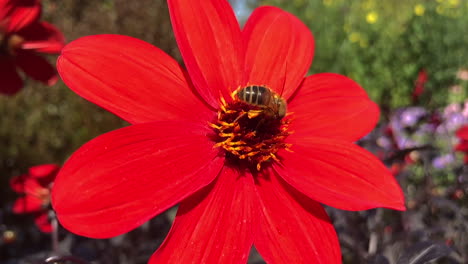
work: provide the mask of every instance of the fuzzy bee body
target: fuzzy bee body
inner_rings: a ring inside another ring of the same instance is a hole
[[[278,119],[282,119],[286,114],[287,108],[287,104],[285,100],[279,95],[270,89],[264,86],[256,85],[250,85],[239,90],[236,95],[239,100],[252,105],[258,106],[264,109],[264,113],[268,116]]]

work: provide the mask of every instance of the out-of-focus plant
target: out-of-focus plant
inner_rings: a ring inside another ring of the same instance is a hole
[[[41,2],[37,0],[13,1],[15,0],[0,0],[0,93],[8,95],[12,95],[18,92],[23,86],[23,81],[21,76],[17,72],[18,67],[23,73],[36,80],[48,85],[54,85],[58,80],[55,69],[47,60],[38,55],[42,53],[59,53],[64,44],[64,38],[61,32],[53,25],[39,20],[41,12]]]
[[[66,88],[60,80],[57,84],[51,87],[46,87],[41,83],[26,80],[25,84],[26,88],[12,97],[0,96],[0,113],[1,117],[0,134],[0,185],[8,186],[9,176],[19,174],[30,166],[48,161],[62,163],[74,149],[93,137],[104,132],[126,125],[123,121],[85,101]],[[180,57],[173,36],[165,0],[140,0],[130,4],[124,0],[93,1],[89,0],[81,1],[42,0],[42,17],[59,28],[66,36],[69,41],[85,35],[104,33],[120,33],[135,36],[157,45],[176,58]],[[0,192],[0,201],[7,202],[14,198],[12,192]],[[156,27],[148,27],[148,25],[159,25]]]
[[[259,3],[279,6],[288,10],[301,18],[318,37],[316,41],[317,48],[326,51],[315,55],[313,71],[331,71],[348,75],[357,80],[369,93],[372,98],[376,100],[384,107],[399,107],[410,104],[414,81],[421,69],[425,69],[428,77],[425,86],[425,92],[421,97],[419,103],[431,107],[441,107],[449,101],[447,90],[455,84],[455,75],[458,68],[467,68],[468,60],[468,51],[465,46],[468,41],[468,6],[466,1],[450,1],[446,0],[432,1],[413,0],[403,1],[387,1],[365,0],[352,1],[336,0],[311,1],[299,0],[291,1],[283,0],[263,0]]]
[[[407,168],[411,173],[407,176],[410,182],[417,184],[430,177],[434,187],[443,189],[455,183],[457,179],[457,171],[463,164],[454,151],[465,151],[464,130],[458,128],[468,124],[468,102],[462,103],[453,103],[439,110],[430,111],[422,107],[409,107],[397,109],[391,112],[388,123],[386,121],[365,140],[369,140],[374,134],[375,147],[370,147],[375,153],[391,167],[396,176]],[[457,146],[458,138],[462,140]]]

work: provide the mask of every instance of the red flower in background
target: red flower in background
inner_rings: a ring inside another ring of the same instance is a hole
[[[50,202],[50,192],[51,186],[59,169],[58,165],[52,164],[46,164],[35,166],[30,168],[27,174],[20,175],[12,178],[10,182],[11,188],[16,192],[24,195],[16,200],[13,206],[13,212],[16,214],[22,214],[29,213],[34,214],[36,224],[42,232],[49,233],[52,231],[51,224],[48,217]]]
[[[419,71],[417,78],[415,82],[414,87],[412,94],[412,99],[413,103],[417,103],[420,97],[424,91],[425,90],[424,87],[428,79],[428,75],[426,70],[424,69],[423,69]]]
[[[380,115],[377,105],[370,100],[364,90],[352,80],[337,74],[317,74],[304,78],[312,61],[314,42],[310,31],[294,16],[275,7],[262,7],[255,10],[242,31],[228,2],[224,0],[197,1],[169,0],[169,8],[176,37],[187,71],[162,51],[143,41],[119,35],[103,35],[84,37],[67,45],[58,60],[57,69],[65,83],[78,94],[129,121],[133,125],[101,135],[78,149],[65,164],[53,185],[52,204],[63,227],[80,235],[97,238],[107,238],[128,232],[176,204],[180,204],[176,218],[166,240],[150,259],[150,263],[245,263],[253,244],[268,263],[341,263],[341,255],[336,233],[321,203],[347,210],[362,210],[378,207],[386,207],[404,211],[403,195],[396,181],[389,171],[376,157],[352,143],[373,129]],[[267,87],[288,101],[289,114],[282,119],[271,117],[265,108],[247,103],[237,98],[235,93],[250,85]]]
[[[64,45],[64,36],[52,25],[45,22],[39,21],[41,10],[40,0],[0,0],[0,93],[12,95],[19,91],[23,85],[23,81],[17,70],[18,67],[27,75],[34,79],[49,85],[55,84],[58,78],[54,67],[44,58],[37,53],[59,53]]]
[[[457,130],[456,134],[460,141],[455,147],[456,152],[457,151],[464,152],[465,154],[464,159],[464,163],[467,164],[468,164],[468,125],[465,125],[463,126]]]

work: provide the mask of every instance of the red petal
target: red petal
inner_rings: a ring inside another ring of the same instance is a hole
[[[12,211],[16,214],[31,213],[43,210],[43,201],[37,197],[32,195],[28,195],[26,196],[18,198],[14,203],[13,207]]]
[[[457,151],[461,151],[466,152],[468,151],[468,141],[466,140],[462,140],[461,142],[456,145],[454,149]]]
[[[214,143],[209,139],[210,129],[203,126],[187,122],[162,121],[158,122],[133,125],[104,134],[92,140],[76,151],[64,165],[55,181],[52,194],[52,204],[62,225],[71,231],[80,235],[97,238],[106,238],[124,233],[140,225],[154,216],[164,211],[213,181],[221,169],[224,159],[218,156],[219,149],[213,148]]]
[[[225,167],[216,182],[181,203],[177,216],[169,234],[161,247],[150,259],[149,263],[246,263],[253,240],[252,228],[253,224],[253,213],[257,211],[252,208],[254,186],[252,175],[241,175],[234,169]]]
[[[276,7],[260,7],[255,10],[247,22],[243,31],[244,40],[247,44],[245,67],[246,75],[245,77],[249,84],[266,85],[273,89],[285,98],[289,98],[298,87],[308,70],[312,62],[314,47],[314,42],[313,37],[310,31],[302,22],[292,15]]]
[[[40,165],[34,166],[29,168],[29,175],[34,178],[45,178],[53,174],[59,170],[59,166],[55,164],[42,164],[44,165]]]
[[[307,77],[297,93],[288,105],[289,109],[293,114],[294,119],[291,125],[291,130],[296,132],[290,137],[299,138],[311,136],[339,139],[350,141],[354,141],[362,137],[371,131],[375,126],[379,118],[379,111],[378,107],[374,102],[370,101],[365,91],[354,81],[344,76],[331,73],[324,73],[322,74],[317,74]]]
[[[182,69],[177,62],[162,51],[148,43],[134,38],[117,35],[99,35],[81,38],[69,44],[62,51],[62,55],[58,58],[57,67],[60,75],[64,81],[71,89],[84,98],[105,108],[132,123],[138,123],[168,120],[209,120],[210,111],[203,104],[193,93]]]
[[[324,138],[315,138],[311,137],[291,142],[293,152],[281,151],[282,165],[275,164],[276,171],[291,185],[311,198],[327,205],[346,210],[364,210],[377,207],[385,207],[400,210],[405,210],[403,193],[395,179],[388,169],[372,154],[354,144],[342,141]]]
[[[267,263],[321,263],[326,264],[341,263],[340,246],[334,228],[329,219],[327,214],[320,204],[310,199],[292,188],[286,183],[278,178],[274,173],[271,173],[268,180],[262,177],[258,177],[257,187],[258,197],[261,206],[259,219],[256,223],[257,227],[255,235],[254,245]]]
[[[40,230],[44,233],[51,233],[52,231],[52,226],[50,221],[48,215],[47,211],[39,213],[35,216],[35,223]]]
[[[18,74],[16,70],[16,68],[14,64],[11,60],[5,59],[1,59],[0,62],[0,92],[1,94],[12,95],[17,93],[23,86],[23,82],[21,78]]]
[[[23,175],[12,177],[10,180],[10,186],[12,189],[14,191],[18,193],[25,193],[25,182],[27,178],[28,178],[26,174],[23,174]]]
[[[466,125],[461,127],[457,130],[456,134],[459,138],[463,139],[468,140],[468,125]]]
[[[38,180],[26,174],[22,174],[24,175],[16,176],[10,179],[10,185],[13,190],[18,193],[22,193],[35,194],[42,192],[45,188],[39,184]]]
[[[215,108],[218,108],[220,95],[227,99],[230,98],[230,91],[236,90],[241,83],[244,51],[240,28],[231,7],[227,0],[206,0],[202,1],[184,0],[168,0],[168,4],[172,23],[176,39],[183,58],[188,71],[196,88],[208,104]]]
[[[33,50],[38,52],[51,53],[59,53],[63,47],[65,39],[62,33],[54,26],[48,23],[44,22],[38,22],[40,23],[35,23],[25,28],[17,33],[25,39],[21,46],[22,49]]]
[[[45,84],[50,86],[55,84],[58,79],[55,68],[44,58],[30,51],[20,50],[17,54],[15,58],[16,63],[26,74],[32,78]]]
[[[11,33],[16,32],[29,25],[35,21],[39,19],[41,12],[41,6],[38,0],[2,0],[0,3],[0,27],[4,26],[6,32]],[[1,24],[5,23],[5,25]]]

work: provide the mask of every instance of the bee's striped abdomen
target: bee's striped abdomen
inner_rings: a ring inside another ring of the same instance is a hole
[[[269,99],[268,95],[268,91],[266,87],[254,85],[250,85],[252,86],[248,86],[241,90],[237,94],[239,99],[250,104],[257,105],[264,105],[268,103],[266,99]]]

